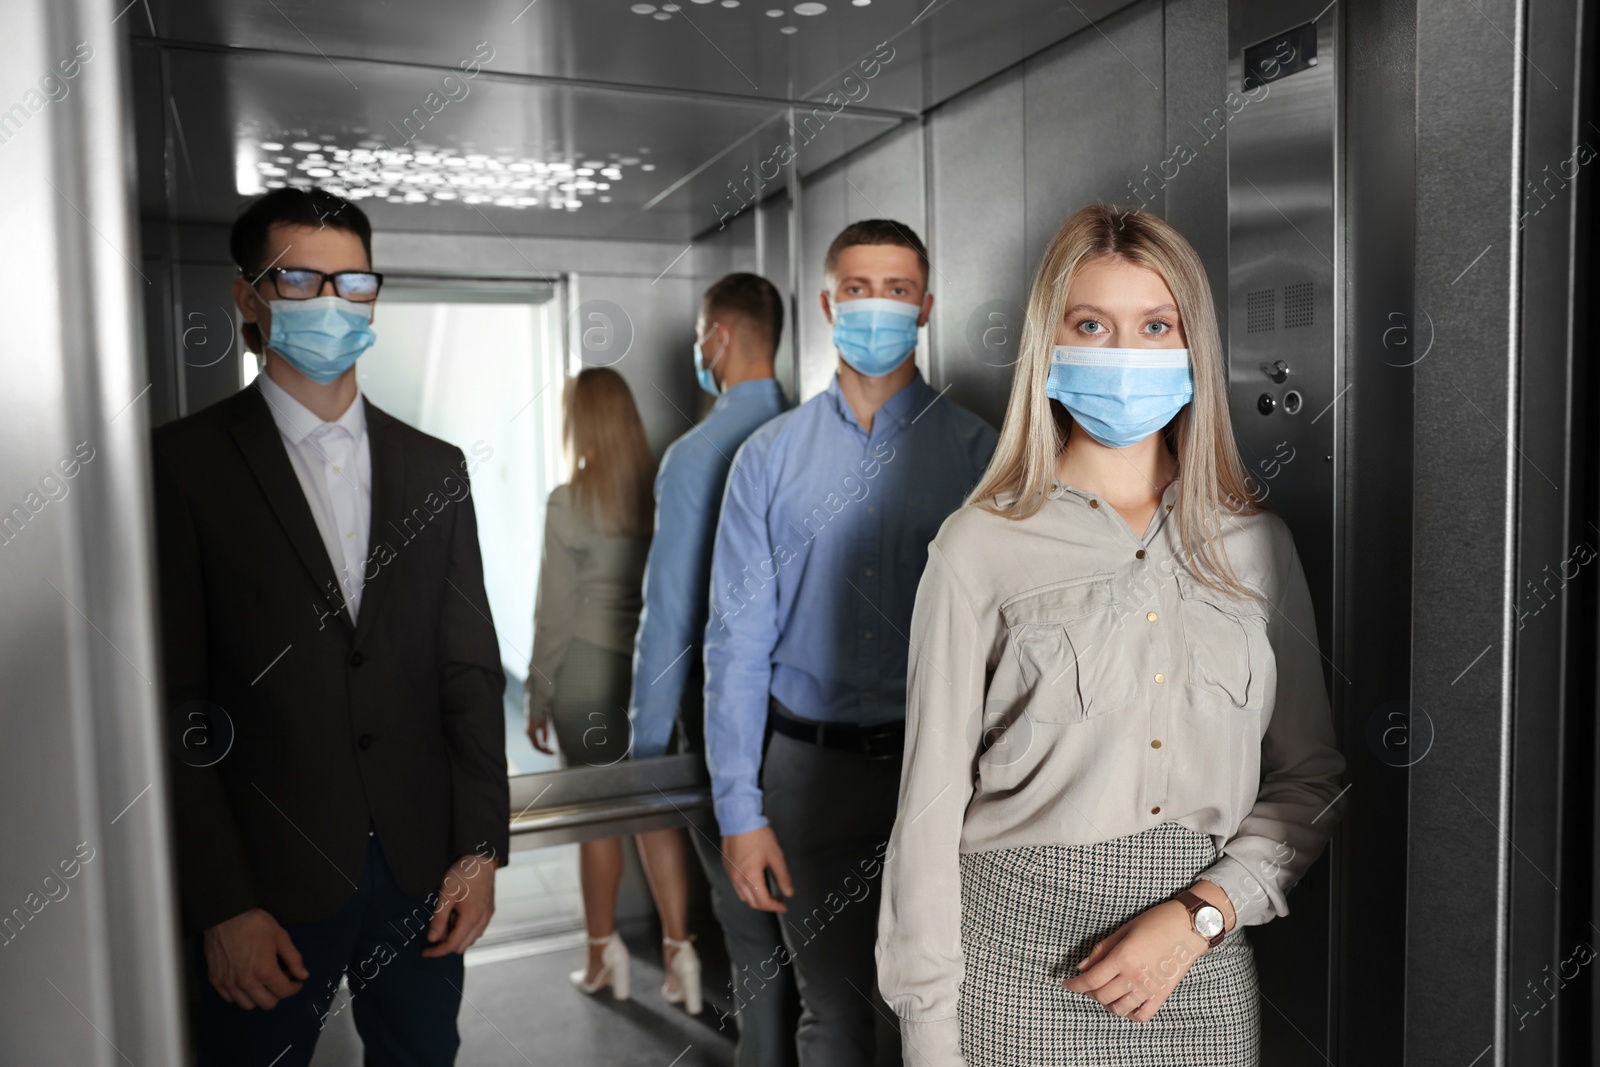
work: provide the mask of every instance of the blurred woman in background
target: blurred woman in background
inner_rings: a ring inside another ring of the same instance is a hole
[[[528,734],[535,748],[550,754],[550,730],[553,725],[563,766],[609,766],[626,757],[631,749],[629,706],[632,652],[641,608],[641,591],[654,511],[652,489],[655,467],[635,403],[623,378],[612,369],[588,368],[567,382],[563,397],[563,444],[570,477],[549,494],[527,685]],[[697,1015],[701,1007],[699,961],[686,930],[687,882],[682,831],[675,828],[636,834],[640,857],[658,910],[664,937],[665,998]],[[609,985],[618,1000],[629,998],[629,954],[615,927],[616,904],[623,867],[622,841],[613,837],[580,844],[580,874],[589,944],[587,968],[570,974],[575,985],[590,995]]]

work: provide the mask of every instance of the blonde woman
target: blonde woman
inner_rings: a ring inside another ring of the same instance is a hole
[[[1244,928],[1288,913],[1285,895],[1327,844],[1344,761],[1335,744],[1309,592],[1289,527],[1252,497],[1229,423],[1220,341],[1204,269],[1186,239],[1155,215],[1094,204],[1072,215],[1054,237],[1035,278],[1001,441],[984,479],[932,542],[911,623],[906,751],[898,817],[887,854],[878,948],[880,988],[901,1019],[907,1063],[919,1067],[1075,1064],[1255,1065],[1260,1013],[1256,972]]]
[[[553,726],[563,766],[607,766],[626,758],[631,748],[629,707],[633,647],[641,606],[641,588],[654,514],[653,483],[655,468],[632,396],[622,376],[607,368],[588,368],[567,382],[563,397],[563,438],[570,479],[549,494],[527,688],[528,734],[535,747],[549,754]],[[664,931],[665,997],[697,1014],[701,1008],[700,965],[686,930],[687,877],[681,829],[642,832],[635,837]],[[569,977],[583,992],[593,994],[608,986],[619,1001],[630,997],[629,954],[615,928],[616,901],[623,868],[622,841],[613,837],[580,844],[580,876],[589,941],[588,966]]]

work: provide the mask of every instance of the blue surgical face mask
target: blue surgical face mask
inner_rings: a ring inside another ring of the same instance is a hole
[[[848,365],[863,375],[877,377],[891,373],[915,351],[918,333],[917,321],[921,312],[921,305],[883,298],[864,298],[833,304],[835,322],[832,339],[835,346]]]
[[[1163,428],[1194,395],[1188,348],[1140,349],[1058,346],[1054,347],[1045,394],[1063,404],[1077,422],[1091,437],[1110,448],[1125,448]]]
[[[304,375],[314,381],[327,384],[343,375],[376,340],[371,326],[372,304],[351,302],[335,295],[301,300],[274,300],[267,302],[272,316],[268,346]]]
[[[694,363],[697,381],[701,389],[715,397],[721,395],[711,369],[707,362],[702,342],[697,339],[694,345]]]

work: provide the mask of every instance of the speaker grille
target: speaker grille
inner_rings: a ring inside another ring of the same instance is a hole
[[[1296,283],[1285,288],[1285,328],[1305,327],[1313,324],[1313,287],[1311,283]]]
[[[1247,333],[1252,333],[1276,330],[1276,289],[1265,289],[1247,293]]]

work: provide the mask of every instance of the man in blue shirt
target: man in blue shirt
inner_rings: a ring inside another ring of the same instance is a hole
[[[876,1063],[876,1019],[889,1017],[877,999],[874,951],[881,867],[895,815],[903,745],[907,633],[929,541],[983,474],[998,439],[994,429],[926,384],[911,357],[932,305],[925,247],[909,228],[889,220],[868,220],[848,226],[828,248],[821,301],[840,359],[828,390],[756,430],[736,454],[726,488],[712,562],[712,610],[705,637],[706,745],[726,867],[738,896],[754,908],[784,914],[785,961],[795,965],[803,1008],[797,1041],[801,1067],[852,1067]],[[772,735],[762,763],[769,712]]]
[[[701,387],[718,398],[706,418],[666,449],[655,483],[656,524],[644,580],[644,605],[636,641],[631,709],[634,759],[663,755],[681,712],[684,738],[692,751],[702,750],[700,645],[708,616],[712,543],[731,458],[753,430],[783,411],[787,404],[774,377],[774,356],[783,325],[783,298],[772,284],[756,274],[735,273],[718,280],[703,296],[696,326],[695,368]],[[738,1067],[783,1067],[795,1060],[788,1009],[795,996],[787,972],[774,964],[782,943],[776,916],[742,903],[729,883],[718,846],[722,832],[708,812],[691,829],[691,836],[711,886],[712,905],[728,943],[739,1032]]]

